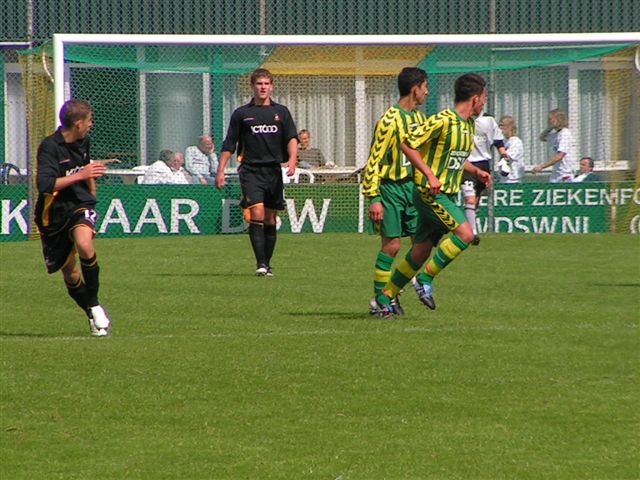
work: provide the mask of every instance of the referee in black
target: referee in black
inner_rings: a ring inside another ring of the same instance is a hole
[[[274,276],[270,264],[276,242],[276,222],[277,212],[285,209],[284,193],[281,164],[287,162],[287,175],[292,176],[296,171],[298,146],[297,129],[288,108],[275,102],[271,98],[273,87],[273,76],[267,69],[256,69],[251,76],[251,85],[254,95],[251,101],[235,110],[231,117],[227,135],[223,144],[216,177],[216,185],[220,190],[226,183],[224,170],[233,153],[237,150],[237,157],[240,164],[238,170],[242,196],[241,207],[250,211],[249,234],[257,265],[256,276]]]
[[[94,162],[90,158],[90,142],[87,135],[93,124],[93,113],[90,104],[83,100],[72,99],[64,103],[59,114],[61,126],[51,135],[45,138],[40,144],[37,155],[37,186],[39,194],[35,209],[35,222],[40,233],[44,258],[48,274],[61,270],[68,293],[88,317],[91,333],[95,336],[107,336],[110,328],[110,320],[98,300],[99,280],[99,266],[93,242],[97,217],[95,209],[96,201],[96,179],[105,174],[107,164],[118,160],[102,160]],[[75,258],[77,253],[80,265]]]

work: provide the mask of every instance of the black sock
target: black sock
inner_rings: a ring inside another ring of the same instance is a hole
[[[88,314],[89,309],[88,304],[88,299],[86,285],[81,277],[76,284],[69,284],[65,282],[69,296],[73,299],[80,308]]]
[[[256,260],[258,266],[266,264],[265,247],[265,230],[264,226],[262,222],[256,222],[252,220],[249,225],[249,235]]]
[[[99,305],[98,299],[99,281],[99,272],[100,270],[95,253],[92,258],[88,259],[80,258],[80,262],[82,273],[86,287],[88,307]]]
[[[277,238],[277,232],[276,225],[272,225],[264,224],[265,252],[266,264],[269,265],[274,251]]]

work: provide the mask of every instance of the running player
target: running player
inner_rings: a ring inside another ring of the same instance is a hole
[[[480,114],[486,101],[486,81],[477,74],[465,74],[455,81],[455,109],[447,109],[432,116],[408,136],[401,148],[415,168],[414,180],[417,186],[414,192],[414,200],[418,213],[418,225],[412,248],[394,270],[383,290],[375,299],[382,318],[391,318],[394,314],[391,301],[415,275],[428,258],[434,245],[439,245],[424,269],[416,278],[414,286],[421,302],[432,310],[436,307],[433,295],[432,283],[435,276],[469,246],[473,238],[473,231],[463,212],[455,203],[455,196],[459,191],[463,170],[474,174],[488,186],[491,182],[491,175],[466,161],[473,146],[474,124],[472,117]],[[449,232],[453,233],[438,244],[443,235]]]
[[[408,133],[426,120],[425,115],[416,108],[423,104],[428,94],[427,74],[424,70],[414,67],[406,67],[399,73],[397,81],[400,98],[396,104],[387,110],[377,123],[363,180],[363,195],[369,199],[369,217],[381,238],[381,247],[375,261],[373,286],[374,296],[370,303],[371,314],[377,314],[378,310],[375,298],[390,279],[393,262],[401,246],[401,237],[414,236],[416,227],[417,212],[413,203],[413,167],[402,152],[401,143]],[[403,311],[396,296],[392,302],[395,313],[401,315]]]
[[[287,176],[293,176],[297,167],[298,143],[296,126],[288,109],[272,100],[273,82],[272,74],[267,69],[256,69],[251,76],[251,84],[254,95],[249,103],[236,109],[232,114],[227,134],[223,144],[216,177],[216,185],[220,190],[226,182],[224,170],[233,153],[238,149],[238,155],[242,160],[238,169],[242,196],[241,207],[250,211],[249,234],[252,247],[257,263],[256,276],[274,276],[270,263],[275,247],[277,234],[276,225],[277,212],[285,209],[285,205],[281,164],[287,161]]]
[[[509,159],[504,143],[504,136],[494,117],[489,114],[482,112],[475,120],[475,126],[474,147],[469,156],[468,161],[485,172],[491,173],[492,152],[490,148],[495,147],[503,158]],[[474,236],[472,243],[474,245],[478,245],[480,241],[477,229],[476,214],[482,193],[485,189],[485,183],[472,173],[465,171],[463,174],[461,187],[464,198],[465,208],[465,215],[473,230]]]
[[[93,124],[92,108],[88,102],[81,100],[69,100],[62,106],[59,115],[61,125],[55,133],[45,138],[40,144],[37,155],[37,186],[39,194],[35,210],[35,222],[40,233],[46,267],[50,274],[60,270],[70,296],[87,315],[91,332],[95,336],[105,336],[109,333],[110,321],[98,299],[100,269],[93,243],[97,215],[94,209],[97,202],[95,194],[95,179],[105,174],[106,163],[90,161],[90,142],[87,135]],[[76,251],[79,257],[80,268],[76,260]]]

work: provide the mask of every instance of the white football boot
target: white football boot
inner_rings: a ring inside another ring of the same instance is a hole
[[[102,337],[107,336],[111,325],[111,321],[104,310],[102,306],[98,305],[90,308],[91,315],[89,318],[89,322],[92,336]]]

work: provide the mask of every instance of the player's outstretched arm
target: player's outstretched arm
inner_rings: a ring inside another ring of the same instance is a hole
[[[62,190],[78,182],[92,180],[103,176],[106,172],[106,166],[100,163],[93,162],[86,165],[80,170],[74,174],[63,177],[59,177],[56,179],[53,191],[57,191]]]
[[[116,163],[117,164],[122,163],[120,159],[114,158],[110,159],[95,159],[91,161],[95,163],[100,163],[106,166]]]
[[[552,159],[547,162],[543,164],[534,166],[532,170],[536,173],[538,173],[545,169],[554,165],[559,162],[565,157],[566,153],[564,152],[558,152]]]

